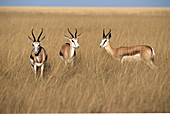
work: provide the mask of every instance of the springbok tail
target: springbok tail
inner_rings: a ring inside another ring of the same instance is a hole
[[[151,60],[154,61],[155,52],[153,48],[151,47],[152,52],[152,56]]]

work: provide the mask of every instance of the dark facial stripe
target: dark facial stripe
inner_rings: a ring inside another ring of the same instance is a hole
[[[74,40],[71,41],[74,43],[75,47],[76,46]]]
[[[75,46],[75,43],[73,39],[72,41],[74,44]]]
[[[105,44],[107,40],[105,40],[103,44],[104,45]]]

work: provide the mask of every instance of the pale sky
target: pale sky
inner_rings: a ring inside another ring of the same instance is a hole
[[[170,0],[0,0],[0,6],[36,6],[57,7],[170,7]]]

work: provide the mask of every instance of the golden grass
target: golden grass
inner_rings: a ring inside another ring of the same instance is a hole
[[[82,8],[68,8],[64,8],[59,11],[51,11],[56,8],[9,8],[1,7],[0,10],[0,79],[0,113],[14,113],[25,112],[29,113],[34,112],[76,112],[170,112],[170,70],[169,72],[170,66],[170,39],[170,10],[166,7],[166,11],[158,8],[154,10],[154,8],[149,9],[131,8],[129,9],[137,12],[133,13],[127,13],[128,8],[123,10],[120,8],[90,8]],[[157,71],[151,70],[147,65],[142,62],[127,62],[123,65],[118,61],[107,55],[106,50],[99,48],[102,36],[102,30],[105,27],[107,32],[111,27],[112,31],[112,37],[110,41],[112,47],[116,47],[128,45],[129,46],[143,44],[151,45],[154,49],[156,54],[155,59],[155,63],[158,67]],[[42,45],[46,50],[48,55],[47,65],[45,71],[45,76],[43,80],[40,79],[36,80],[30,66],[29,58],[32,47],[27,35],[31,35],[31,29],[35,27],[35,35],[38,35],[41,27],[44,28],[44,36],[46,33],[46,39]],[[78,29],[78,33],[84,33],[79,39],[80,48],[77,51],[76,63],[74,67],[65,67],[59,57],[59,51],[63,43],[68,42],[63,36],[64,34],[68,35],[67,28],[70,28],[73,33],[75,27]]]

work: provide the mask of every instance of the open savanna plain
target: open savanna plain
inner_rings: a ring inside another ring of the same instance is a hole
[[[22,7],[18,8],[10,7],[1,7],[0,10],[0,113],[44,113],[51,112],[55,113],[62,112],[132,112],[170,112],[170,27],[170,8],[40,8],[31,8],[33,7],[26,8]],[[113,48],[124,46],[129,46],[145,44],[154,48],[156,54],[154,64],[159,68],[156,70],[152,70],[143,62],[124,62],[123,65],[112,57],[107,54],[104,48],[99,47],[102,37],[102,31],[104,27],[107,33],[112,28],[112,35],[110,42]],[[35,36],[38,36],[42,27],[44,31],[43,35],[46,35],[46,38],[42,45],[47,51],[48,57],[43,79],[36,79],[32,70],[29,59],[32,48],[32,44],[28,39],[28,35],[32,37],[31,32],[32,27],[34,30]],[[69,35],[66,28],[70,28],[71,33],[74,33],[74,28],[78,28],[78,33],[82,33],[82,35],[79,39],[80,48],[76,50],[77,55],[75,59],[75,63],[73,67],[67,66],[65,67],[59,56],[59,51],[62,45],[68,41],[62,35]]]

